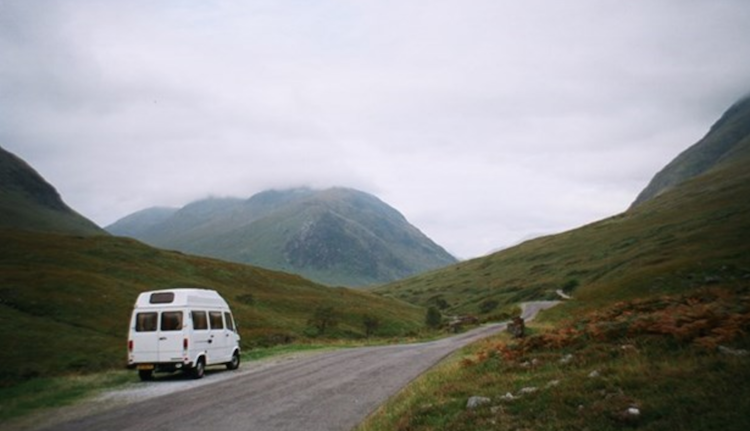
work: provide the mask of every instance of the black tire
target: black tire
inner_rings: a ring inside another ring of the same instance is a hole
[[[193,379],[199,379],[203,377],[205,372],[205,362],[203,358],[200,358],[194,367],[190,370],[190,374]]]
[[[153,370],[138,370],[139,377],[141,381],[149,381],[153,380]]]
[[[230,362],[226,363],[226,368],[229,370],[235,370],[239,368],[240,362],[240,357],[239,352],[235,351]]]

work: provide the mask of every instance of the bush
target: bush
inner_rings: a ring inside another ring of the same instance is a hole
[[[486,314],[496,309],[499,304],[499,301],[493,299],[491,300],[486,300],[482,302],[479,306],[480,313],[482,314]]]
[[[435,307],[429,307],[426,314],[425,322],[427,326],[431,328],[436,329],[440,327],[442,323],[442,316],[439,310]]]

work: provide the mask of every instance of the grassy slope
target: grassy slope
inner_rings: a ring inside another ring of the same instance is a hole
[[[118,367],[124,364],[128,321],[132,305],[140,291],[184,285],[215,288],[229,301],[239,323],[244,348],[303,338],[308,331],[307,322],[318,305],[332,306],[342,314],[340,326],[330,336],[345,337],[361,337],[364,331],[362,316],[368,313],[378,317],[382,323],[375,335],[393,336],[415,331],[422,325],[423,311],[419,308],[364,292],[320,286],[297,276],[155,249],[129,239],[104,236],[75,236],[0,230],[0,335],[6,346],[0,350],[0,360],[4,365],[0,375],[0,382],[8,384],[40,375],[85,371]]]
[[[735,159],[733,163],[688,182],[659,197],[625,213],[561,234],[540,238],[494,254],[377,288],[375,292],[425,306],[434,304],[438,297],[448,302],[450,312],[478,313],[480,304],[487,300],[496,300],[502,305],[533,299],[553,299],[556,289],[576,285],[574,295],[583,307],[594,307],[600,302],[640,297],[645,295],[681,291],[707,279],[714,281],[746,277],[750,272],[750,196],[750,158],[746,155]]]
[[[513,280],[513,286],[527,286],[535,296],[545,296],[572,277],[580,281],[575,297],[543,315],[543,326],[522,341],[510,340],[507,333],[468,348],[397,395],[357,429],[361,431],[475,430],[622,430],[750,430],[750,353],[750,172],[745,159],[691,181],[626,214],[556,236],[536,240],[487,258],[465,263],[442,275],[448,286],[467,279],[466,286],[491,284],[492,275]],[[479,294],[460,290],[446,294],[457,310],[472,310]],[[437,273],[412,280],[410,296],[428,304],[430,293],[421,293],[419,287],[440,282]],[[500,280],[490,294],[507,301],[521,299],[522,291],[505,291]],[[471,396],[487,397],[487,403],[475,409],[466,408]]]
[[[750,430],[750,366],[750,168],[750,139],[745,139],[729,158],[711,170],[623,214],[563,234],[537,239],[495,254],[380,288],[378,292],[427,305],[439,295],[449,303],[452,311],[476,312],[478,304],[489,298],[504,304],[528,299],[553,297],[555,288],[575,286],[572,299],[545,313],[534,334],[518,342],[506,334],[469,347],[398,395],[357,429],[362,431],[447,429],[454,430],[617,430],[621,429]],[[487,397],[487,403],[473,410],[466,407],[470,396]]]

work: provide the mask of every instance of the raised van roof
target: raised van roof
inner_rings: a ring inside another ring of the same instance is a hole
[[[157,308],[170,307],[193,306],[201,306],[228,307],[226,302],[216,291],[207,289],[187,288],[176,288],[143,292],[137,297],[135,308]]]

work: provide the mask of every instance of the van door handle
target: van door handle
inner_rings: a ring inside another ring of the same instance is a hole
[[[167,337],[160,337],[159,339],[160,341],[164,341],[167,340]]]

